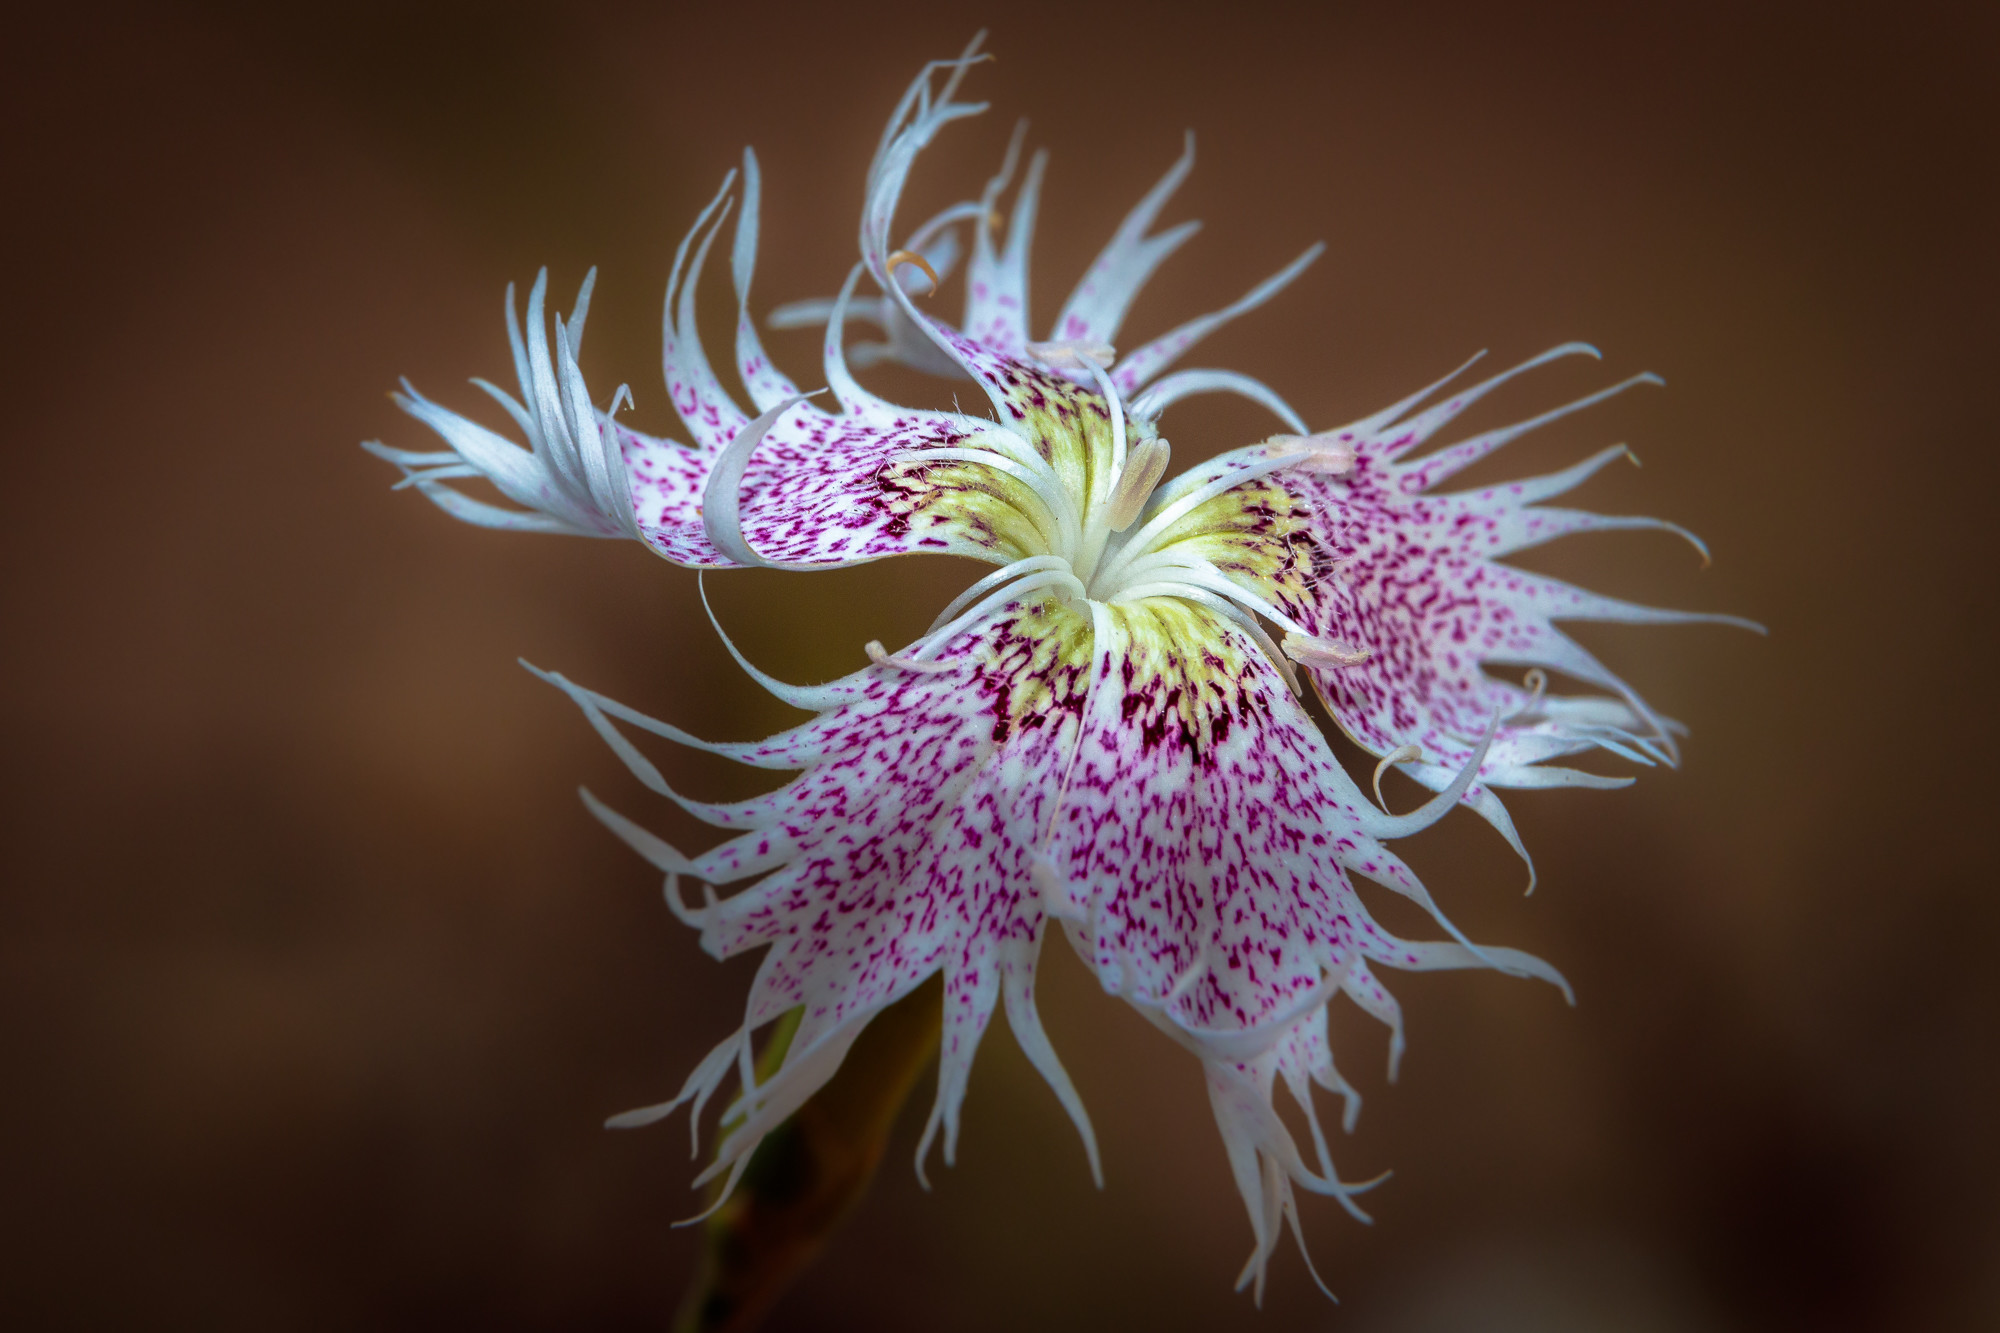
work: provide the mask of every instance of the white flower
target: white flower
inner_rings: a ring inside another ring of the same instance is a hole
[[[1555,626],[1565,618],[1661,622],[1723,618],[1634,607],[1498,563],[1498,557],[1573,531],[1670,524],[1542,507],[1620,451],[1531,482],[1439,495],[1431,487],[1528,430],[1650,377],[1642,376],[1541,416],[1418,455],[1464,408],[1516,374],[1586,348],[1572,344],[1440,399],[1449,379],[1348,427],[1314,432],[1268,386],[1229,370],[1164,371],[1213,328],[1270,298],[1316,256],[1317,245],[1234,304],[1116,356],[1126,310],[1145,280],[1195,227],[1150,228],[1192,163],[1191,149],[1124,222],[1042,339],[1029,334],[1027,265],[1044,157],[1029,162],[999,251],[991,223],[1019,160],[1020,134],[981,199],[946,210],[894,248],[892,221],[911,162],[946,123],[984,109],[953,100],[974,53],[926,68],[896,110],[869,173],[859,260],[836,299],[786,313],[826,322],[823,373],[838,410],[821,409],[772,366],[749,315],[760,177],[747,152],[731,260],[738,302],[736,364],[751,410],[720,384],[695,333],[693,290],[732,204],[733,174],[682,243],[669,284],[664,370],[690,445],[642,436],[594,410],[574,361],[589,284],[550,364],[536,282],[525,344],[508,311],[526,407],[495,391],[530,441],[525,451],[412,393],[400,401],[452,447],[434,455],[377,449],[447,511],[482,524],[634,537],[678,565],[825,568],[921,550],[962,555],[999,567],[942,610],[930,634],[834,683],[801,689],[746,671],[813,718],[765,742],[706,742],[549,673],[642,782],[733,837],[692,858],[585,794],[591,810],[667,876],[668,902],[716,957],[767,947],[741,1023],[692,1074],[676,1099],[612,1121],[642,1125],[691,1102],[696,1116],[734,1070],[744,1113],[704,1177],[742,1171],[755,1144],[825,1082],[870,1016],[941,971],[945,1006],[940,1082],[918,1163],[940,1137],[950,1162],[975,1047],[997,1007],[1073,1119],[1097,1170],[1090,1120],[1035,1016],[1034,969],[1051,919],[1102,982],[1199,1058],[1256,1242],[1242,1279],[1259,1287],[1298,1186],[1360,1210],[1334,1170],[1311,1087],[1340,1093],[1350,1127],[1359,1099],[1333,1066],[1327,1002],[1342,993],[1391,1029],[1391,1069],[1402,1048],[1399,1012],[1378,971],[1484,967],[1564,985],[1545,962],[1466,940],[1386,842],[1418,831],[1465,802],[1521,847],[1496,788],[1621,784],[1546,761],[1598,748],[1647,765],[1674,759],[1673,727]],[[1268,406],[1288,429],[1162,481],[1171,451],[1158,420],[1182,396],[1231,391]],[[896,407],[853,379],[843,331],[859,313],[888,331],[872,354],[970,378],[986,394],[990,416]],[[712,805],[672,791],[621,726],[799,776],[764,797]],[[1352,783],[1295,696],[1302,672],[1346,733],[1438,794],[1417,811],[1392,817]],[[1359,874],[1429,910],[1448,939],[1407,942],[1378,926],[1353,890]],[[922,311],[971,225],[965,319],[955,328]],[[803,1014],[781,1069],[759,1084],[750,1058],[753,1033],[795,1007]],[[1306,1115],[1312,1151],[1302,1153],[1271,1104],[1280,1077]],[[443,483],[483,474],[524,511],[481,506]],[[1609,691],[1580,697],[1548,693],[1547,671]],[[748,887],[688,905],[679,881]],[[1500,663],[1531,669],[1521,685],[1486,673]]]

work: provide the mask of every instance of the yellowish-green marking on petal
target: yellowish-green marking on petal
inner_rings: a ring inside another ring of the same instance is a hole
[[[1267,599],[1278,601],[1302,593],[1315,572],[1315,558],[1309,535],[1312,513],[1306,503],[1272,476],[1246,482],[1199,505],[1160,534],[1153,544],[1156,550],[1199,557]]]
[[[990,549],[998,561],[1012,561],[1047,549],[1054,538],[1055,518],[1032,487],[993,466],[978,462],[918,459],[901,459],[886,465],[876,477],[883,508],[893,516],[891,521],[919,534],[934,528]]]
[[[1232,632],[1220,614],[1175,597],[1151,597],[1107,608],[1125,632],[1123,661],[1116,665],[1117,679],[1105,681],[1105,688],[1122,690],[1127,700],[1126,712],[1140,728],[1139,740],[1147,749],[1164,741],[1176,742],[1199,753],[1219,731],[1225,731],[1238,701],[1238,685],[1249,667],[1241,635]]]
[[[1043,726],[1067,712],[1079,712],[1091,669],[1093,638],[1091,616],[1082,608],[1052,595],[1024,604],[1009,616],[1004,630],[989,647],[991,677],[1002,693],[993,710],[1010,730]]]

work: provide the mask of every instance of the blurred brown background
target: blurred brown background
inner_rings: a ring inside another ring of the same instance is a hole
[[[684,1125],[606,1135],[603,1115],[660,1098],[734,1021],[753,963],[712,964],[659,904],[655,877],[586,817],[575,784],[652,809],[568,705],[513,664],[521,655],[714,736],[762,735],[788,719],[732,668],[700,618],[691,578],[623,544],[488,535],[447,522],[355,445],[428,442],[383,396],[400,374],[461,409],[483,403],[465,376],[507,377],[501,290],[548,263],[564,305],[590,262],[604,267],[584,361],[598,395],[629,379],[640,425],[672,426],[657,374],[658,304],[674,242],[747,142],[763,155],[768,193],[755,307],[833,290],[851,257],[862,167],[914,69],[989,23],[998,60],[972,77],[994,114],[950,130],[920,167],[906,219],[977,188],[1020,113],[1053,151],[1033,293],[1043,318],[1193,126],[1203,157],[1170,215],[1209,223],[1139,303],[1136,334],[1223,302],[1317,237],[1332,249],[1298,286],[1196,358],[1260,374],[1323,426],[1378,408],[1488,345],[1499,365],[1576,336],[1608,354],[1519,384],[1467,428],[1528,414],[1641,368],[1669,380],[1523,442],[1473,480],[1547,469],[1622,438],[1646,458],[1581,493],[1594,508],[1670,516],[1711,540],[1713,570],[1662,535],[1578,540],[1531,563],[1631,597],[1757,616],[1773,631],[1588,629],[1583,636],[1693,731],[1685,766],[1622,793],[1523,794],[1511,802],[1542,872],[1535,898],[1495,836],[1461,815],[1409,853],[1472,934],[1533,949],[1569,972],[1582,1004],[1485,974],[1402,978],[1413,1048],[1398,1086],[1384,1084],[1382,1031],[1342,1007],[1335,1039],[1369,1103],[1338,1157],[1352,1179],[1394,1167],[1369,1229],[1310,1199],[1305,1220],[1338,1309],[1282,1251],[1263,1313],[1228,1289],[1250,1241],[1194,1066],[1049,946],[1043,1013],[1098,1122],[1110,1184],[1096,1193],[1061,1112],[997,1026],[974,1079],[960,1166],[918,1191],[906,1125],[873,1195],[773,1322],[778,1329],[1846,1330],[2000,1328],[1995,1112],[2000,910],[1991,856],[1996,47],[1992,6],[1098,6],[554,7],[52,8],[9,25],[0,73],[13,315],[7,320],[5,818],[0,987],[6,1153],[0,1303],[12,1328],[581,1328],[658,1327],[693,1266]],[[966,570],[911,562],[809,578],[744,573],[712,580],[724,620],[779,675],[818,680],[921,628]],[[1254,411],[1201,402],[1176,409],[1175,443],[1208,453],[1270,429]],[[665,753],[672,778],[704,794],[753,790],[725,765]],[[772,339],[800,379],[816,383],[811,335]],[[711,271],[708,313],[727,332],[724,276]],[[889,390],[938,398],[948,387],[890,374]]]

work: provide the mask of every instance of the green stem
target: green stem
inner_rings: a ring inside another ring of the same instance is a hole
[[[942,1014],[940,985],[933,980],[879,1013],[860,1034],[832,1079],[759,1144],[735,1193],[706,1223],[702,1264],[674,1322],[675,1333],[745,1333],[756,1326],[819,1251],[866,1190],[878,1166],[897,1115],[938,1046]],[[759,1080],[776,1073],[798,1024],[797,1010],[780,1019],[759,1060]]]

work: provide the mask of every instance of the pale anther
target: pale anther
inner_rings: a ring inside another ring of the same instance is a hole
[[[898,250],[891,253],[884,263],[889,276],[893,279],[897,268],[903,264],[912,264],[922,270],[930,280],[931,290],[935,291],[940,285],[940,280],[933,266],[920,254],[907,250]]]
[[[1316,475],[1341,476],[1353,470],[1357,455],[1351,443],[1322,436],[1305,436],[1281,434],[1266,440],[1266,449],[1272,457],[1289,457],[1292,469]]]
[[[930,674],[948,673],[957,670],[956,664],[919,661],[890,654],[879,640],[870,640],[863,647],[872,663],[878,666],[887,666],[902,670]]]
[[[1140,442],[1132,451],[1118,480],[1107,510],[1107,522],[1113,532],[1125,532],[1138,517],[1158,484],[1170,460],[1170,444],[1162,436]]]
[[[1303,635],[1293,631],[1286,634],[1281,644],[1283,652],[1293,660],[1310,668],[1330,670],[1352,666],[1365,660],[1371,655],[1368,648],[1352,649],[1333,641]]]
[[[1085,369],[1092,364],[1108,369],[1116,358],[1115,348],[1111,344],[1066,340],[1026,344],[1026,349],[1029,354],[1045,364],[1062,369]]]

